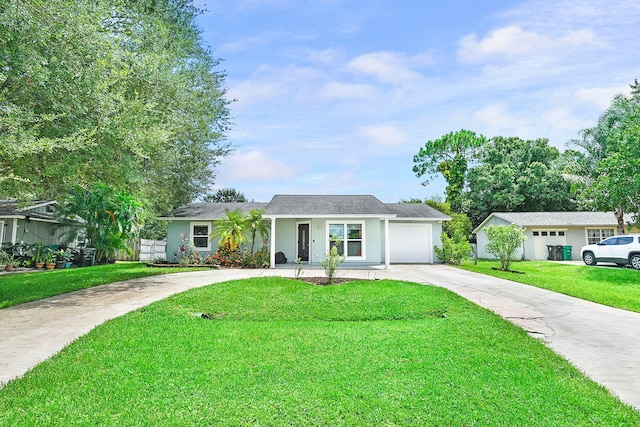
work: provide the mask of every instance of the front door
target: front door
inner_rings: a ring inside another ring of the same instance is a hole
[[[302,223],[298,225],[297,238],[297,258],[300,258],[301,261],[309,262],[309,239],[310,223]]]

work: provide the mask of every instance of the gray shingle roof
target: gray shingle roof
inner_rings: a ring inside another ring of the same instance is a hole
[[[520,226],[617,226],[617,221],[614,212],[574,212],[495,212],[492,215]],[[631,220],[630,216],[626,215],[625,220]]]
[[[238,202],[228,203],[211,203],[204,202],[186,205],[178,208],[167,214],[165,218],[178,218],[191,219],[214,220],[223,218],[228,211],[240,210],[240,212],[245,213],[255,209],[265,209],[268,203],[249,202],[243,203]]]
[[[393,215],[393,212],[387,206],[374,196],[368,195],[275,195],[265,211],[265,216],[296,215],[302,216],[315,215]]]
[[[238,209],[242,212],[247,212],[253,209],[265,209],[264,216],[267,218],[271,217],[350,216],[386,216],[390,218],[399,218],[449,220],[448,216],[424,204],[384,203],[372,195],[275,195],[269,203],[196,203],[180,207],[171,212],[161,219],[181,218],[186,219],[215,220],[224,217],[226,212]]]
[[[423,203],[394,203],[392,204],[388,203],[386,204],[398,218],[423,218],[443,220],[450,220],[450,217],[439,211]]]

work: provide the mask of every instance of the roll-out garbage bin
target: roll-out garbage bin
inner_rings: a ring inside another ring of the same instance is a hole
[[[81,248],[80,251],[80,255],[79,266],[83,267],[87,266],[91,266],[95,265],[95,253],[96,249],[94,248]]]
[[[556,256],[555,260],[557,260],[559,261],[563,259],[563,246],[561,245],[556,245]]]
[[[547,244],[548,254],[547,260],[555,260],[556,256],[556,246],[552,245],[548,245]]]
[[[572,246],[563,246],[562,257],[563,260],[571,260],[572,258]]]

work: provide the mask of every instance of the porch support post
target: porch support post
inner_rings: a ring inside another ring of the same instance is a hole
[[[386,216],[384,219],[384,228],[385,240],[384,238],[385,246],[384,250],[385,254],[385,268],[389,268],[390,264],[389,254],[390,252],[389,231],[389,220]]]
[[[276,222],[276,218],[274,216],[272,219],[271,217],[270,238],[270,268],[275,268],[276,264],[275,259],[276,259],[275,250],[276,247],[275,242],[276,229],[275,226]]]

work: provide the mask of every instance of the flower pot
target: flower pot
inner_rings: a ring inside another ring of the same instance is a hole
[[[5,270],[5,271],[9,271],[13,270],[14,264],[10,263],[6,265]]]
[[[66,261],[57,261],[55,264],[55,269],[64,269],[65,267]]]
[[[36,268],[41,269],[45,267],[45,263],[43,262],[36,262],[35,264]]]
[[[66,262],[65,265],[64,269],[65,268],[71,268],[72,264],[72,262]]]
[[[52,270],[53,269],[56,267],[56,263],[46,263],[45,265],[46,269]]]

